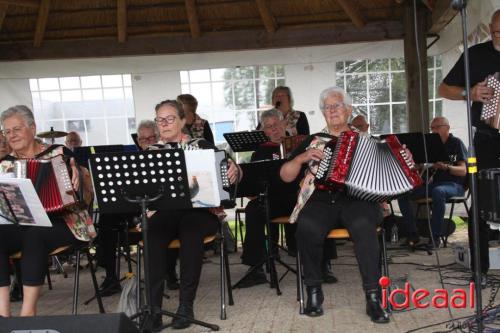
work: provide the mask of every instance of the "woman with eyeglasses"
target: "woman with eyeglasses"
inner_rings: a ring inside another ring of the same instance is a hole
[[[11,313],[9,298],[9,287],[10,283],[9,268],[9,255],[22,251],[21,264],[23,291],[24,296],[20,316],[35,316],[37,304],[46,273],[49,253],[61,246],[77,244],[81,241],[88,241],[96,235],[91,219],[82,219],[80,215],[68,212],[64,214],[48,214],[53,227],[20,226],[16,225],[0,225],[0,316],[9,317]],[[33,114],[29,108],[23,105],[18,105],[5,110],[0,116],[3,132],[12,151],[0,161],[0,173],[12,172],[14,161],[18,159],[50,158],[60,154],[65,155],[71,170],[73,187],[76,192],[82,184],[79,183],[79,170],[76,165],[73,158],[69,159],[71,152],[66,147],[55,145],[48,147],[35,140],[36,126]]]
[[[193,306],[200,277],[204,250],[203,240],[207,236],[214,235],[218,229],[218,218],[210,209],[198,208],[196,209],[189,209],[162,211],[157,211],[149,218],[148,241],[148,247],[150,255],[149,273],[151,285],[152,303],[154,307],[161,308],[163,296],[163,283],[166,271],[166,248],[172,240],[179,239],[181,244],[179,252],[180,266],[180,281],[178,314],[190,318],[194,318]],[[180,103],[174,100],[166,100],[158,104],[155,109],[156,113],[155,120],[159,129],[160,141],[151,148],[164,149],[180,148],[189,150],[204,149],[215,149],[214,145],[203,139],[193,139],[183,132],[186,121],[186,115]],[[241,169],[233,161],[229,160],[228,176],[232,184],[241,179],[242,175]],[[173,318],[171,326],[176,329],[182,329],[190,326],[190,322],[184,319]],[[161,327],[161,316],[157,316],[154,323],[155,329]]]
[[[348,229],[350,236],[354,243],[354,249],[358,263],[366,296],[366,312],[374,323],[389,323],[388,315],[380,305],[380,292],[378,282],[381,276],[379,264],[379,247],[376,228],[382,221],[382,212],[380,206],[376,203],[349,198],[341,191],[315,189],[314,181],[315,177],[311,169],[317,168],[317,162],[324,158],[323,151],[326,143],[343,132],[355,130],[347,123],[352,113],[352,104],[350,96],[342,89],[333,86],[321,92],[319,105],[326,122],[326,127],[318,134],[309,136],[292,154],[287,162],[281,167],[280,176],[286,182],[292,182],[303,173],[304,176],[296,206],[290,217],[290,223],[297,222],[297,230],[296,235],[298,250],[303,262],[304,281],[307,293],[307,304],[305,310],[306,315],[314,317],[323,315],[323,301],[321,261],[325,239],[331,230],[342,225]]]

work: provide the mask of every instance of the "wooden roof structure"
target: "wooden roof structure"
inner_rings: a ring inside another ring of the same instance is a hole
[[[35,59],[46,59],[154,54],[240,50],[334,44],[352,42],[402,39],[404,34],[403,19],[405,0],[0,0],[0,61]],[[424,3],[432,10],[450,1],[428,0]],[[432,22],[439,22],[433,18]]]

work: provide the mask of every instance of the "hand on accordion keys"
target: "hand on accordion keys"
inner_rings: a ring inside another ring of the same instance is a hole
[[[71,179],[73,188],[76,193],[79,189],[80,184],[79,183],[79,178],[80,178],[79,174],[79,170],[76,164],[76,162],[74,158],[70,158],[71,175],[72,175]]]
[[[474,86],[472,87],[471,92],[471,98],[472,100],[477,102],[488,103],[493,96],[494,94],[494,89],[488,86],[487,85],[487,79],[485,79],[485,80],[478,83]]]
[[[228,166],[229,164],[228,173],[228,177],[231,184],[233,184],[242,179],[243,175],[242,169],[232,160],[230,159],[228,159]]]

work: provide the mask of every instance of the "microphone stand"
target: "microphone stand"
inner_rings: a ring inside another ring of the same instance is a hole
[[[479,236],[479,223],[477,203],[478,194],[477,193],[477,161],[473,141],[473,133],[471,121],[471,91],[470,82],[469,59],[467,33],[467,19],[466,12],[467,0],[452,0],[451,5],[454,10],[460,11],[461,16],[464,50],[464,61],[465,83],[466,96],[467,118],[467,122],[469,141],[467,165],[468,165],[468,172],[470,176],[469,182],[471,195],[471,205],[473,229],[474,269],[475,294],[476,302],[476,320],[478,327],[478,332],[483,332],[483,324],[482,307],[480,253]]]

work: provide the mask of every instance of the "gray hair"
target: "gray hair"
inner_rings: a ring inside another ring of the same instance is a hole
[[[139,131],[144,128],[152,129],[153,130],[156,137],[158,138],[159,136],[159,130],[155,122],[151,120],[142,120],[139,124],[137,128],[137,134],[139,134]]]
[[[281,121],[285,118],[284,117],[282,112],[278,110],[273,108],[274,109],[267,110],[261,113],[260,118],[260,123],[263,127],[264,121],[266,119],[274,117],[278,118],[279,121]]]
[[[352,106],[352,99],[350,95],[343,89],[335,86],[324,89],[321,93],[319,99],[319,107],[322,112],[326,111],[325,110],[325,101],[329,96],[334,95],[338,95],[342,96],[343,101],[346,105],[351,106]]]
[[[17,105],[9,108],[1,113],[0,118],[0,122],[3,127],[3,124],[6,119],[16,115],[21,116],[24,118],[28,126],[35,124],[35,121],[33,113],[27,106],[23,105]]]

